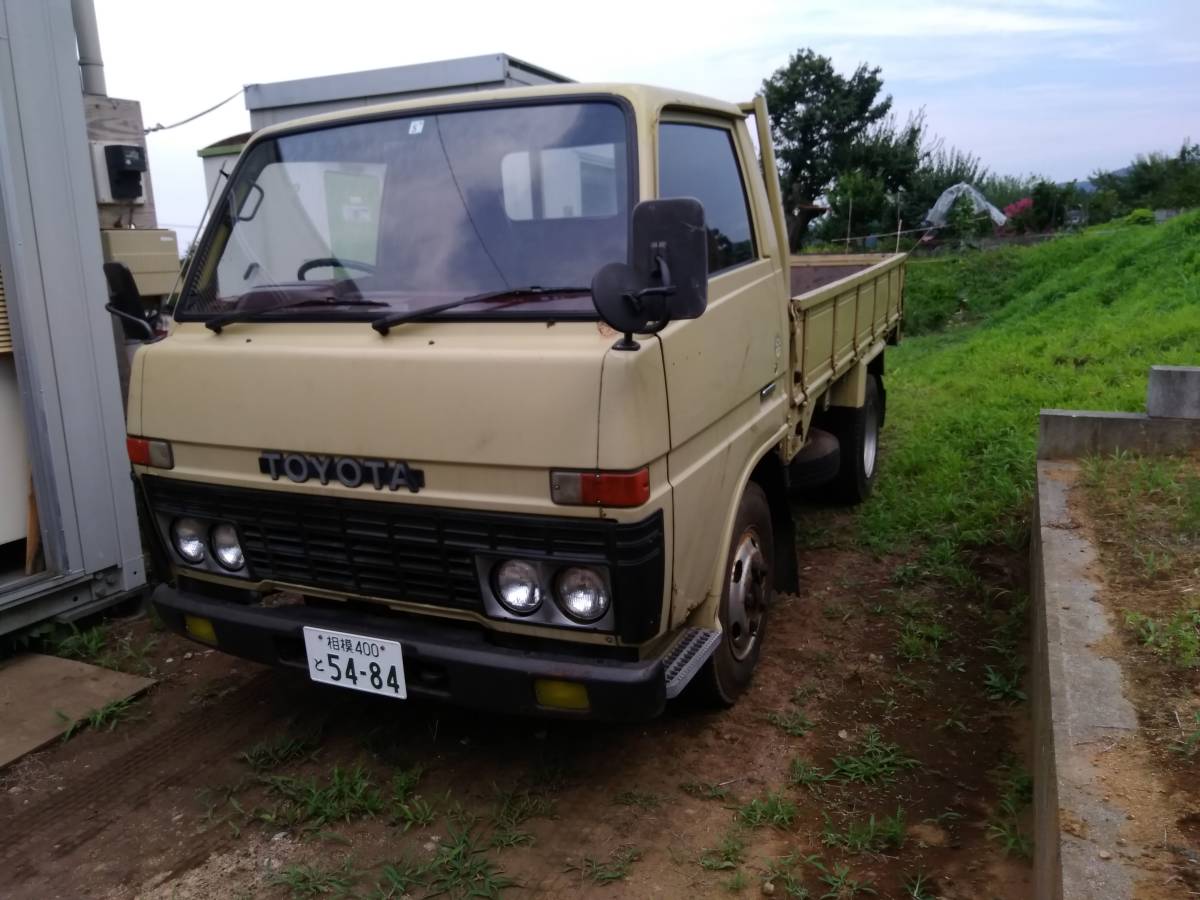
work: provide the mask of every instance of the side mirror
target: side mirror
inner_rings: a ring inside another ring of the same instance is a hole
[[[599,269],[592,281],[593,301],[601,318],[625,336],[615,345],[616,349],[631,350],[639,346],[632,338],[633,333],[650,334],[658,332],[673,319],[696,318],[704,312],[707,302],[707,234],[702,203],[690,197],[642,201],[633,210],[631,236],[631,263],[610,263]]]

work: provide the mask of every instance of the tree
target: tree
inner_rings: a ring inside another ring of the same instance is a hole
[[[890,94],[880,99],[882,84],[879,68],[860,64],[849,78],[836,72],[830,59],[804,48],[791,56],[788,63],[763,82],[763,91],[768,107],[791,246],[798,249],[811,221],[821,213],[813,207],[832,185],[838,173],[855,168],[854,148],[873,126],[885,119],[893,103]]]
[[[1108,191],[1110,198],[1115,196],[1116,202],[1107,204],[1109,216],[1123,214],[1134,208],[1185,208],[1200,205],[1200,145],[1185,140],[1178,154],[1173,157],[1158,153],[1137,156],[1131,165],[1121,172],[1097,172],[1091,179],[1098,191]]]

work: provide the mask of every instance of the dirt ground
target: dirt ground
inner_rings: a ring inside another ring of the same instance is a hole
[[[996,636],[1017,626],[1024,647],[1024,553],[980,553],[969,586],[911,585],[912,562],[875,559],[835,539],[851,520],[847,514],[808,510],[800,555],[804,592],[777,599],[756,681],[734,710],[718,713],[677,705],[657,722],[626,726],[503,718],[421,703],[399,703],[316,686],[291,673],[266,670],[156,631],[145,616],[114,625],[111,633],[158,640],[145,658],[162,682],[111,730],[87,730],[28,757],[0,776],[0,893],[11,898],[194,898],[315,896],[420,897],[428,894],[533,897],[895,897],[1017,900],[1030,897],[1028,779],[1021,775],[1026,712],[1018,687],[999,692],[986,681],[1013,653]],[[338,778],[355,782],[340,795],[346,815],[332,820],[282,796],[306,777],[318,788]],[[266,740],[293,758],[251,766],[238,755]],[[424,887],[413,886],[404,875],[423,868]]]
[[[1090,576],[1102,586],[1099,599],[1106,609],[1114,630],[1099,649],[1120,663],[1125,693],[1138,713],[1139,731],[1128,736],[1116,735],[1091,758],[1107,790],[1129,811],[1117,852],[1129,857],[1126,845],[1142,849],[1129,862],[1143,873],[1136,886],[1136,900],[1153,900],[1200,895],[1200,669],[1200,626],[1200,544],[1196,527],[1200,521],[1200,455],[1187,460],[1154,461],[1128,457],[1092,461],[1070,494],[1071,514],[1098,552],[1099,564]],[[1190,498],[1183,485],[1190,480]]]

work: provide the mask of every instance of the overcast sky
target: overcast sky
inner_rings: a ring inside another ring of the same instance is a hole
[[[390,0],[96,0],[109,95],[140,100],[146,125],[175,122],[215,103],[244,85],[503,51],[580,81],[636,81],[681,88],[734,101],[746,100],[799,47],[813,47],[847,73],[863,60],[880,67],[899,114],[925,107],[930,128],[952,145],[972,151],[996,172],[1044,174],[1058,180],[1086,177],[1098,168],[1119,168],[1141,151],[1176,151],[1186,136],[1200,141],[1200,0],[744,0],[716,3],[699,0],[610,0],[576,5],[567,0],[406,2]],[[194,123],[148,138],[159,222],[180,231],[182,249],[200,219],[206,200],[198,148],[249,128],[248,114],[241,97]]]

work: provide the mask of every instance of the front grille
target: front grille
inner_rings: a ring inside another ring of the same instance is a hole
[[[641,609],[639,632],[647,625],[647,612],[657,627],[663,572],[663,530],[660,512],[634,524],[618,524],[610,520],[487,513],[284,491],[243,489],[150,476],[142,478],[152,510],[171,516],[186,515],[235,523],[250,570],[254,578],[304,587],[308,586],[354,594],[478,610],[483,608],[474,559],[479,552],[608,565],[612,573],[619,632],[622,618],[631,622],[641,594],[647,595],[649,609]]]

